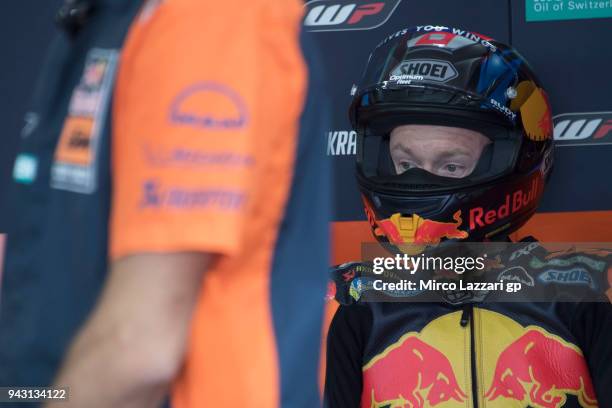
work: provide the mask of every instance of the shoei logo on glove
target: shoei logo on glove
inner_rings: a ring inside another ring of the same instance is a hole
[[[231,88],[222,84],[211,82],[201,82],[190,86],[180,92],[172,102],[169,115],[171,123],[199,128],[221,130],[232,130],[244,128],[248,121],[247,107],[241,96]]]
[[[575,269],[563,270],[558,270],[554,269],[548,270],[538,276],[538,280],[546,284],[554,284],[585,285],[595,290],[597,286],[592,277],[586,269],[582,268],[573,268]]]
[[[410,83],[410,80],[423,80],[439,82],[446,82],[458,76],[458,72],[452,64],[446,61],[430,59],[424,60],[410,60],[404,61],[394,68],[390,76],[389,80],[398,84],[406,83]]]
[[[391,0],[365,3],[361,4],[353,1],[339,0],[314,0],[306,3],[305,7],[307,9],[303,23],[307,31],[315,32],[318,31],[332,31],[363,30],[377,28],[385,23],[399,4],[401,0]]]
[[[557,146],[578,146],[598,144],[608,144],[612,143],[612,112],[608,111],[606,112],[596,112],[570,113],[560,114],[553,117],[554,129],[554,138]]]

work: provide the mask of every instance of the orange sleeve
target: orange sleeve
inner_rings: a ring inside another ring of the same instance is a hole
[[[258,9],[263,1],[241,2],[239,7],[231,7],[232,2],[211,2],[196,0],[171,0],[162,3],[155,12],[136,20],[130,30],[122,56],[116,84],[113,111],[112,169],[113,191],[110,240],[110,257],[115,258],[136,252],[201,251],[234,255],[240,248],[250,201],[257,176],[254,169],[259,161],[266,160],[266,152],[256,148],[258,119],[256,101],[266,96],[262,83],[262,41],[258,35]],[[294,20],[302,11],[296,7]]]

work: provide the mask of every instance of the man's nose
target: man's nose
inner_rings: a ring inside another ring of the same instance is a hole
[[[434,168],[433,162],[424,162],[421,167],[422,169],[427,171],[435,175]]]

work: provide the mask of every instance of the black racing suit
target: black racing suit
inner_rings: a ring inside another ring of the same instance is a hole
[[[609,252],[561,255],[552,257],[538,243],[524,243],[517,260],[511,254],[503,259],[499,276],[516,280],[534,288],[540,285],[563,290],[568,288],[590,291],[589,302],[572,299],[568,291],[562,301],[534,302],[487,302],[487,292],[439,293],[444,302],[417,302],[419,292],[402,294],[414,297],[415,302],[366,302],[360,296],[365,287],[360,280],[369,265],[364,263],[343,264],[332,269],[334,296],[341,304],[334,317],[328,335],[325,399],[325,408],[416,407],[612,407],[612,306],[604,294],[610,287],[607,276],[612,260]]]

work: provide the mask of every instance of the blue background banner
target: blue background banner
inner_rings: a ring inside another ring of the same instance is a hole
[[[333,104],[334,123],[328,134],[320,135],[328,140],[327,154],[333,156],[336,192],[334,220],[344,222],[363,222],[365,218],[353,175],[355,144],[355,134],[351,131],[347,116],[351,86],[358,81],[370,52],[381,39],[405,27],[428,24],[454,26],[477,32],[514,45],[530,62],[548,91],[555,118],[556,158],[552,179],[539,210],[540,214],[565,214],[563,218],[547,218],[558,224],[557,229],[568,228],[576,231],[591,228],[582,222],[585,213],[600,229],[612,223],[612,191],[610,176],[612,169],[612,106],[608,71],[612,56],[609,40],[612,36],[612,21],[606,18],[527,22],[526,0],[472,0],[468,3],[450,0],[314,0],[306,3],[304,26],[321,46],[330,74],[330,91]],[[4,53],[3,74],[0,78],[3,94],[0,109],[3,131],[3,147],[0,151],[0,197],[6,197],[17,146],[29,100],[46,48],[54,30],[53,17],[62,1],[58,0],[39,1],[23,0],[19,2],[5,2],[1,5],[2,31],[0,39]],[[0,207],[0,231],[4,230],[6,213]],[[591,239],[605,239],[600,235]]]

